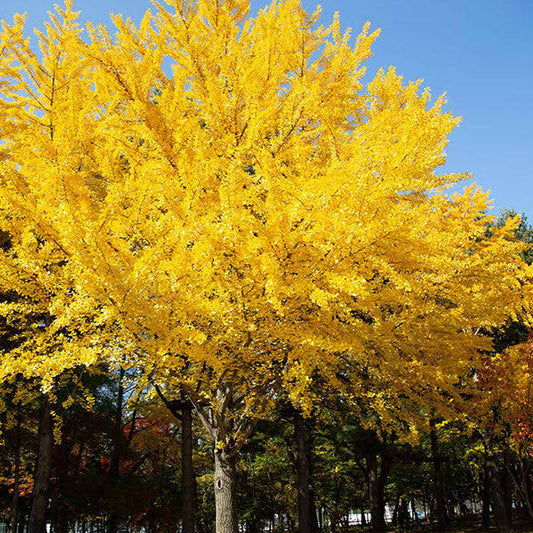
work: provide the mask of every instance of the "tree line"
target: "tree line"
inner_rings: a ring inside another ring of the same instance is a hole
[[[236,460],[237,520],[245,533],[298,531],[302,533],[321,532],[385,531],[391,528],[445,531],[456,523],[470,523],[509,532],[513,522],[533,523],[531,500],[533,481],[531,473],[531,405],[522,405],[519,412],[505,412],[500,399],[490,401],[485,411],[474,413],[483,404],[471,398],[473,412],[446,419],[425,414],[416,428],[403,424],[386,427],[374,413],[356,414],[340,395],[330,395],[307,416],[280,397],[270,416],[260,421]],[[2,445],[0,459],[1,515],[5,530],[15,533],[30,531],[37,512],[54,532],[180,531],[206,533],[215,529],[213,453],[211,441],[193,408],[184,398],[168,399],[150,389],[136,396],[134,375],[102,368],[98,374],[72,374],[52,396],[44,397],[37,383],[19,376],[2,389]],[[489,395],[492,386],[505,387],[507,396],[515,385],[499,373],[478,394]],[[527,337],[527,330],[515,324],[511,343]],[[42,509],[37,506],[38,490],[44,490],[48,502]],[[525,396],[512,401],[528,401]]]

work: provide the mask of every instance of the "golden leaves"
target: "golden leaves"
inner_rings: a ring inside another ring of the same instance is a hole
[[[421,90],[421,81],[406,84],[393,68],[382,72],[363,90],[363,64],[378,33],[369,33],[368,23],[352,46],[350,32],[342,32],[338,16],[329,27],[318,27],[320,9],[309,15],[298,0],[277,1],[247,21],[248,1],[201,1],[157,3],[154,14],[147,13],[139,26],[116,15],[116,40],[105,27],[87,27],[88,41],[82,41],[71,4],[54,16],[46,34],[42,34],[43,60],[38,59],[23,36],[23,19],[3,28],[0,82],[5,92],[0,107],[0,129],[6,144],[0,147],[0,220],[13,237],[13,250],[3,253],[0,272],[8,284],[41,304],[55,318],[48,332],[54,335],[35,348],[55,351],[51,364],[32,367],[49,376],[78,360],[89,365],[118,351],[95,348],[99,340],[84,350],[77,341],[95,326],[113,331],[132,355],[131,363],[156,372],[184,373],[184,361],[191,362],[189,380],[210,369],[212,376],[244,383],[270,383],[268,372],[285,382],[297,398],[310,394],[309,382],[317,371],[336,384],[339,367],[357,383],[361,362],[390,387],[397,376],[402,390],[435,380],[441,388],[449,387],[487,342],[475,329],[501,324],[524,306],[524,293],[531,294],[530,274],[518,258],[521,248],[510,239],[516,220],[492,235],[486,235],[488,195],[473,187],[449,196],[445,190],[470,176],[466,174],[439,174],[449,134],[460,120],[444,110],[444,96],[431,103],[430,90]],[[63,334],[73,323],[80,336]],[[105,347],[111,336],[108,330],[99,338]]]

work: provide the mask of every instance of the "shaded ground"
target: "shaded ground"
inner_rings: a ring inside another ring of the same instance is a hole
[[[492,526],[489,528],[482,528],[480,519],[469,519],[467,520],[458,520],[452,523],[445,531],[440,533],[497,533],[496,527]],[[390,533],[437,533],[438,531],[434,524],[421,523],[407,528],[396,528],[390,527],[386,530]],[[533,526],[526,520],[518,520],[517,518],[511,531],[513,533],[533,533]],[[370,533],[370,529],[366,528],[357,527],[352,530],[355,533]]]
[[[497,529],[493,526],[489,528],[482,528],[480,520],[474,520],[465,520],[454,522],[446,529],[444,533],[496,533]],[[438,531],[434,526],[426,524],[421,524],[421,525],[407,529],[391,529],[390,531],[402,532],[435,533]],[[533,533],[533,526],[526,521],[516,520],[515,524],[511,531],[514,533]]]

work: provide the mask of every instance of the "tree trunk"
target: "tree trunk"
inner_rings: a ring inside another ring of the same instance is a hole
[[[17,414],[17,420],[15,441],[14,448],[14,484],[12,501],[11,510],[10,523],[8,531],[10,533],[17,533],[17,525],[19,516],[20,482],[20,459],[21,437],[21,418],[20,414]]]
[[[235,461],[235,456],[229,456],[224,450],[215,449],[214,457],[215,463],[215,471],[214,482],[215,496],[216,518],[216,533],[238,533],[238,527],[236,503]]]
[[[388,474],[390,470],[390,463],[386,454],[381,454],[381,471],[378,473],[378,457],[375,456],[368,459],[368,484],[371,512],[371,518],[372,530],[379,533],[386,531],[385,512],[385,504],[384,491]]]
[[[298,533],[316,533],[318,530],[318,523],[312,490],[311,489],[311,466],[309,432],[309,428],[306,427],[305,419],[299,411],[295,410],[294,415],[295,438],[296,444],[297,480],[298,523]]]
[[[418,524],[419,520],[418,517],[418,513],[416,507],[416,505],[414,499],[412,499],[411,502],[411,510],[414,523]]]
[[[63,505],[61,505],[56,511],[55,523],[54,528],[54,533],[68,533],[69,527],[68,520]]]
[[[18,533],[23,533],[25,532],[25,528],[27,517],[26,509],[19,509],[19,510]]]
[[[193,432],[192,428],[193,420],[192,415],[194,406],[185,391],[181,391],[181,400],[169,400],[157,384],[155,388],[159,396],[165,405],[175,418],[181,422],[182,428],[181,462],[182,474],[182,533],[193,533],[197,530],[201,530],[201,525],[196,523],[196,512],[197,490],[193,462]]]
[[[204,407],[198,396],[192,391],[186,391],[200,419],[213,439],[214,449],[215,475],[214,479],[216,528],[216,533],[238,533],[238,525],[236,503],[235,465],[238,452],[254,428],[255,420],[244,415],[242,409],[246,409],[243,396],[237,398],[231,386],[220,380],[214,393],[219,406],[216,413],[209,407]],[[235,413],[240,413],[239,422],[235,423]],[[233,437],[240,436],[238,440]]]
[[[318,515],[316,505],[316,500],[314,492],[312,487],[310,491],[311,507],[311,531],[314,533],[320,533],[321,531],[318,524]],[[309,474],[311,480],[312,478],[312,467],[311,452],[312,448],[309,444],[308,451],[309,455],[308,460],[308,464],[310,469]]]
[[[429,422],[430,426],[430,437],[434,479],[434,496],[436,504],[437,526],[437,531],[445,531],[447,522],[444,497],[442,485],[441,467],[442,463],[442,458],[440,457],[439,450],[435,419],[431,418]]]
[[[490,476],[486,457],[485,455],[483,476],[482,499],[482,520],[481,524],[483,529],[488,529],[490,525],[490,492],[491,494],[490,485]]]
[[[527,513],[530,524],[533,523],[533,503],[530,473],[530,461],[529,456],[526,455],[520,459],[520,469],[519,473],[520,479],[519,483],[520,487],[519,491],[522,497],[522,506]]]
[[[53,442],[53,424],[50,404],[48,396],[44,397],[42,412],[39,427],[39,448],[36,469],[34,478],[33,501],[31,511],[29,526],[29,533],[46,533],[46,519],[48,504],[49,483],[51,470],[51,465]]]
[[[113,494],[116,498],[116,492],[120,478],[120,468],[122,456],[122,449],[124,441],[123,426],[124,382],[125,370],[121,367],[119,371],[117,398],[115,413],[115,417],[112,436],[113,444],[110,460],[110,464],[108,476],[113,489]],[[113,506],[110,512],[107,525],[108,533],[116,533],[118,529],[120,521],[120,517],[115,506]]]
[[[513,500],[513,484],[511,476],[511,453],[507,441],[505,444],[503,451],[503,470],[502,474],[503,480],[503,491],[506,510],[506,514],[509,524],[509,528],[512,528]]]
[[[400,529],[403,529],[409,527],[410,523],[409,511],[407,501],[405,498],[401,498],[399,504],[399,511],[398,516]]]
[[[193,467],[193,444],[192,421],[192,404],[188,401],[183,401],[181,406],[182,434],[181,464],[182,468],[183,489],[182,512],[183,516],[182,525],[182,533],[194,533],[195,527],[195,479]]]
[[[506,506],[504,486],[500,477],[495,456],[491,453],[487,458],[487,468],[490,490],[491,488],[491,497],[496,525],[496,531],[499,533],[509,533],[511,525]]]

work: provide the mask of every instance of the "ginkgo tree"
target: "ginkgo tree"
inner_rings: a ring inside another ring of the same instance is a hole
[[[448,135],[460,120],[444,110],[445,97],[431,101],[429,90],[420,90],[421,82],[405,83],[392,67],[363,86],[364,65],[378,32],[370,33],[368,23],[353,44],[350,31],[342,32],[338,17],[327,27],[319,25],[320,9],[308,14],[297,0],[276,1],[250,19],[248,0],[171,0],[147,12],[139,26],[114,15],[115,35],[103,26],[87,26],[84,38],[71,2],[53,14],[45,32],[38,34],[40,55],[23,34],[23,17],[2,26],[0,65],[0,131],[0,210],[4,230],[27,235],[69,280],[65,290],[49,292],[56,321],[98,314],[128,348],[123,363],[144,371],[140,386],[152,381],[186,391],[214,440],[217,533],[236,533],[234,456],[281,386],[302,410],[308,411],[313,398],[309,384],[317,374],[334,386],[349,380],[351,397],[366,400],[378,413],[387,411],[386,394],[368,392],[368,379],[374,375],[401,395],[431,396],[431,390],[446,391],[452,399],[460,376],[472,371],[480,351],[490,349],[490,339],[481,334],[526,311],[531,292],[530,273],[519,256],[524,246],[512,239],[517,217],[487,237],[488,195],[472,185],[459,194],[449,190],[470,175],[437,173],[444,161]],[[2,258],[5,265],[14,262],[47,283],[54,283],[48,260],[17,255],[16,247]]]

